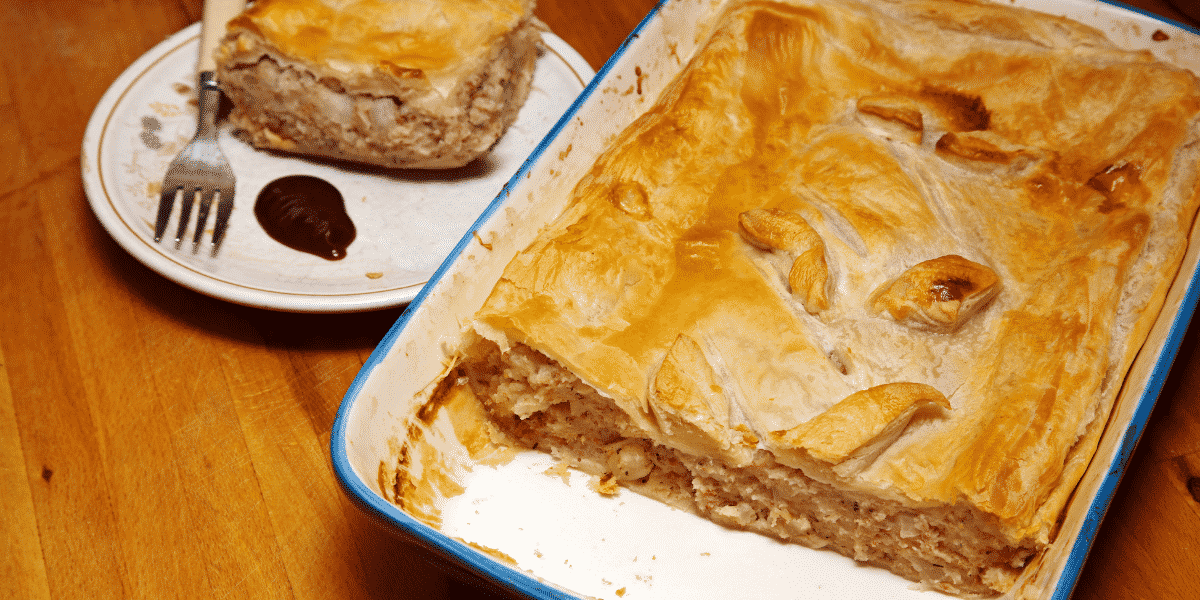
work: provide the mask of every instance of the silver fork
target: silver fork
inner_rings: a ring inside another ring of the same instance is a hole
[[[224,238],[234,203],[235,177],[229,162],[222,152],[217,139],[216,115],[220,102],[221,92],[215,77],[215,61],[213,51],[224,32],[226,24],[244,8],[245,0],[205,0],[198,65],[198,122],[196,134],[174,159],[169,166],[163,180],[161,196],[156,219],[154,242],[160,242],[166,232],[177,196],[181,196],[181,212],[175,236],[175,248],[180,248],[186,233],[195,199],[199,197],[199,209],[192,241],[192,251],[197,253],[213,201],[219,197],[211,245],[211,255],[215,257]]]

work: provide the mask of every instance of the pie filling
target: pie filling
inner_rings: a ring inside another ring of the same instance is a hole
[[[595,477],[601,493],[615,494],[621,486],[728,527],[753,531],[812,548],[830,549],[862,563],[881,567],[938,590],[967,595],[993,595],[996,588],[1010,586],[1037,548],[1033,543],[1012,544],[1000,531],[995,518],[967,504],[916,508],[872,495],[839,488],[809,477],[803,470],[778,463],[769,451],[757,450],[750,465],[739,466],[665,447],[639,434],[623,410],[553,360],[521,343],[503,353],[494,342],[480,340],[469,350],[456,375],[464,377],[499,429],[522,447],[548,452],[564,463]]]

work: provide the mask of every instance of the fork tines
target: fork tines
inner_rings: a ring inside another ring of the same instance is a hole
[[[213,201],[217,198],[217,207],[211,242],[211,253],[215,256],[224,237],[233,205],[232,185],[227,190],[221,188],[181,185],[163,189],[157,213],[154,241],[159,243],[167,232],[176,199],[180,199],[181,209],[174,239],[176,250],[181,247],[191,220],[191,212],[198,196],[199,202],[199,209],[192,238],[192,253],[198,252]]]

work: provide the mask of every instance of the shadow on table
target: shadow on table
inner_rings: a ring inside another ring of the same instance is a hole
[[[92,237],[103,259],[110,267],[115,277],[123,281],[135,296],[175,321],[186,323],[193,328],[247,343],[264,343],[286,349],[338,350],[353,349],[373,349],[403,312],[407,305],[361,313],[329,314],[291,313],[243,306],[207,296],[178,284],[149,269],[123,250],[97,225]]]

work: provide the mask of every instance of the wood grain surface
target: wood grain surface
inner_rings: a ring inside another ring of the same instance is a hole
[[[127,66],[154,45],[200,18],[202,0],[0,0],[0,332],[0,599],[162,598],[429,599],[486,597],[483,592],[448,575],[365,518],[339,491],[329,462],[330,430],[342,396],[369,354],[400,314],[400,309],[348,315],[295,315],[245,308],[209,298],[169,282],[130,257],[103,230],[88,207],[81,180],[80,148],[85,126],[102,93]],[[1200,599],[1200,329],[1193,325],[1095,544],[1074,597],[1083,600],[1119,598]],[[653,4],[651,0],[540,0],[536,14],[598,69]],[[1127,0],[1129,4],[1196,26],[1165,0]]]

